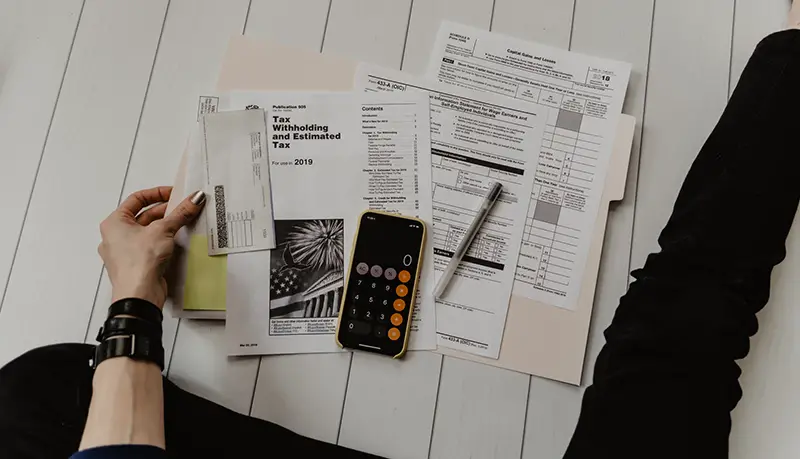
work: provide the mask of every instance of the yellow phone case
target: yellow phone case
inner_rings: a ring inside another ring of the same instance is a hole
[[[335,335],[335,339],[339,347],[344,349],[345,347],[339,340],[339,331],[342,321],[345,302],[348,295],[349,287],[350,273],[353,268],[353,258],[355,249],[359,234],[362,217],[367,213],[375,213],[403,219],[413,221],[421,224],[423,229],[422,236],[422,240],[418,257],[419,262],[414,276],[414,287],[410,296],[410,300],[408,320],[406,321],[403,346],[400,352],[391,358],[398,359],[404,356],[407,350],[409,338],[411,331],[411,325],[416,305],[416,295],[419,284],[419,277],[422,265],[425,261],[423,257],[427,234],[427,226],[423,220],[413,217],[374,210],[365,210],[359,215],[358,220],[359,224],[355,234],[351,250],[349,267],[346,276],[346,281],[344,291],[339,308],[339,313]]]

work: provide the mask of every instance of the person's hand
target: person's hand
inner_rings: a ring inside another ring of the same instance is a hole
[[[174,249],[174,237],[178,230],[195,219],[200,213],[205,202],[205,194],[201,191],[196,192],[185,199],[165,218],[165,214],[172,187],[165,186],[134,192],[110,215],[100,225],[102,241],[98,248],[98,252],[103,260],[112,284],[112,302],[126,298],[140,298],[151,302],[161,308],[166,300],[167,286],[164,273]]]

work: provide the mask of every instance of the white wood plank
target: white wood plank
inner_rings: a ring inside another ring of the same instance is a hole
[[[127,1],[107,2],[92,0],[86,2],[48,137],[0,317],[0,336],[13,336],[0,350],[0,365],[27,349],[46,343],[83,340],[101,269],[101,262],[96,252],[99,239],[98,223],[115,208],[128,161],[166,10],[166,1]]]
[[[455,358],[444,358],[430,456],[432,458],[461,458],[465,457],[498,458],[520,458],[523,432],[525,422],[526,400],[530,378],[515,372]]]
[[[26,26],[30,26],[31,15],[27,13],[32,9],[26,7],[24,0],[6,0],[0,3],[0,88],[2,88],[5,75],[14,60],[15,50],[15,45],[21,41]]]
[[[690,0],[675,0],[668,2],[657,2],[655,8],[647,98],[640,164],[639,183],[632,247],[631,268],[641,267],[647,255],[658,249],[657,238],[671,212],[679,188],[695,156],[715,125],[727,101],[733,13],[733,3],[728,0],[711,0],[704,2],[694,2]]]
[[[319,50],[323,39],[331,0],[253,0],[251,5],[245,35],[275,41],[297,47]]]
[[[789,1],[766,2],[755,0],[735,0],[735,11],[731,59],[730,90],[733,91],[745,66],[757,44],[767,35],[785,28],[790,5]]]
[[[21,11],[24,4],[22,0],[6,0],[0,3],[0,87],[2,87],[3,76],[5,70],[8,66],[11,47],[18,32],[23,24]]]
[[[491,30],[520,38],[563,48],[569,47],[572,24],[574,1],[564,0],[495,0],[494,15]]]
[[[572,49],[576,51],[625,61],[633,64],[632,75],[623,111],[637,117],[638,122],[627,181],[625,199],[610,208],[603,254],[596,295],[586,360],[584,381],[588,384],[591,379],[595,359],[605,341],[602,333],[613,317],[619,298],[627,289],[629,253],[632,235],[633,213],[635,205],[638,158],[648,61],[653,1],[627,0],[579,0],[576,5],[573,27]],[[583,390],[555,382],[532,377],[525,436],[524,457],[559,457],[563,454],[576,424]]]
[[[573,27],[572,50],[619,60],[632,64],[632,71],[623,112],[636,117],[637,121],[624,198],[621,202],[612,203],[609,213],[597,287],[583,380],[587,383],[591,381],[595,359],[605,341],[602,333],[610,323],[620,298],[627,290],[630,269],[629,262],[636,198],[643,115],[645,100],[652,17],[654,5],[654,0],[577,0]]]
[[[351,448],[390,458],[427,458],[436,402],[438,382],[442,356],[429,352],[410,352],[401,360],[395,360],[373,354],[359,353],[354,356],[343,415],[339,444]]]
[[[442,371],[431,450],[431,457],[463,457],[465,452],[480,451],[479,457],[519,457],[523,444],[525,411],[528,401],[528,387],[530,376],[501,369],[445,357]],[[551,2],[517,3],[498,1],[495,5],[495,15],[491,27],[493,31],[529,40],[542,42],[565,48],[569,47],[569,32],[571,28],[572,4]],[[531,18],[542,16],[552,18],[544,28],[531,23]],[[485,412],[495,414],[502,422],[490,417],[464,414]],[[459,394],[458,398],[449,397],[451,393]],[[467,381],[478,381],[480,384],[472,384]],[[524,388],[521,390],[513,390],[509,388]]]
[[[605,342],[603,332],[611,322],[620,298],[628,288],[629,257],[632,240],[638,177],[638,170],[646,89],[654,1],[628,0],[577,0],[573,27],[572,50],[621,60],[632,64],[632,71],[623,112],[633,115],[637,121],[623,201],[614,203],[610,206],[598,281],[584,369],[583,385],[590,385],[597,356]],[[555,382],[532,378],[523,457],[560,457],[566,449],[579,416],[583,390],[565,386]]]
[[[303,435],[331,443],[336,443],[339,431],[339,426],[344,400],[345,389],[352,356],[348,352],[339,354],[316,354],[271,356],[262,358],[251,415],[263,419],[276,423]],[[322,400],[323,396],[330,400]]]
[[[796,302],[800,288],[796,281],[800,272],[800,236],[796,223],[787,243],[787,258],[774,272],[770,302],[759,315],[759,332],[751,341],[750,355],[740,363],[743,373],[740,380],[743,390],[743,398],[732,414],[733,426],[730,438],[730,458],[739,459],[755,457],[794,457],[800,450],[800,438],[791,426],[800,406],[800,396],[797,391],[796,382],[800,377],[800,367],[785,362],[793,362],[800,342],[797,332],[800,321],[800,314]],[[789,2],[757,2],[750,0],[737,0],[736,5],[731,72],[731,89],[733,89],[756,44],[765,36],[784,27]]]
[[[431,457],[464,457],[472,450],[474,457],[519,457],[524,439],[525,410],[528,403],[528,386],[531,376],[495,367],[447,356],[443,360],[439,386],[439,392],[431,443]]]
[[[336,0],[331,6],[323,50],[326,53],[338,54],[381,65],[398,68],[403,52],[411,4],[411,0]]]
[[[318,365],[302,371],[302,364],[311,358],[328,356],[283,356],[273,359],[265,359],[261,365],[264,371],[259,373],[257,389],[253,400],[254,387],[259,366],[258,359],[229,359],[219,350],[224,349],[222,326],[198,324],[191,321],[186,321],[179,331],[169,378],[180,378],[189,390],[197,391],[225,405],[244,413],[249,413],[252,399],[253,415],[297,429],[304,434],[331,441],[326,436],[327,432],[337,431],[349,360],[338,367],[343,376],[335,378],[333,368],[324,368]],[[254,0],[251,5],[246,28],[246,35],[275,39],[291,45],[319,49],[328,6],[327,2],[304,2],[300,4],[283,1],[268,1]],[[270,397],[278,391],[288,392],[297,385],[298,379],[286,379],[287,374],[303,373],[304,377],[297,377],[318,389],[326,387],[334,392],[320,398],[320,404],[310,403],[309,395],[293,400],[283,397],[281,405],[275,405]],[[330,424],[323,422],[324,417],[313,418],[310,411],[314,407],[324,413],[323,405],[332,408],[326,412],[337,414]],[[210,349],[214,349],[214,354],[203,358],[198,355],[193,342],[201,342]],[[327,372],[334,381],[340,381],[338,392],[324,377]],[[237,377],[229,378],[214,377],[219,373],[224,374],[234,372]],[[312,30],[307,18],[312,18],[320,30]],[[319,36],[318,42],[314,43],[308,37]],[[210,386],[199,381],[215,381]],[[337,362],[329,359],[328,364]]]
[[[351,354],[290,355],[265,357],[261,359],[252,407],[250,415],[279,424],[307,436],[332,443],[336,443],[350,365]],[[249,36],[260,37],[316,51],[321,49],[330,5],[328,1],[305,0],[301,2],[289,0],[253,0],[245,33]]]
[[[25,30],[32,25],[31,20],[35,18],[30,13],[32,10],[31,6],[35,6],[34,2],[27,2],[24,0],[5,0],[0,3],[0,88],[2,88],[3,80],[5,74],[13,61],[15,53],[15,45],[23,40]],[[82,1],[78,5],[82,5]],[[75,19],[77,23],[77,15]]]
[[[430,436],[441,362],[439,354],[411,352],[400,362],[363,353],[354,353],[340,431],[339,444],[353,448],[391,457],[426,457],[430,443]],[[400,68],[408,25],[410,2],[366,1],[333,2],[324,45],[324,52],[344,55],[394,68]],[[438,23],[419,24],[419,28],[438,29]],[[382,401],[381,411],[375,410],[377,400]]]
[[[5,290],[39,162],[58,96],[82,5],[82,0],[19,1],[4,1],[0,7],[0,134],[4,147],[0,153],[0,196],[4,196],[3,211],[3,223],[0,227],[0,293]],[[0,340],[0,348],[6,344]]]
[[[226,356],[224,341],[224,321],[189,320],[181,320],[172,360],[167,373],[168,378],[182,388],[242,414],[248,414],[251,406],[259,361],[258,357],[239,358]]]
[[[527,459],[552,458],[562,457],[574,431],[580,408],[582,389],[569,385],[554,381],[533,377],[531,379],[525,437],[522,458]]]
[[[183,320],[177,335],[174,354],[169,376],[181,380],[186,388],[243,413],[261,417],[299,431],[304,434],[329,441],[335,441],[349,364],[349,356],[341,363],[333,356],[283,356],[263,359],[260,363],[258,358],[235,359],[226,357],[224,349],[224,329],[222,324],[206,324]],[[316,50],[320,48],[328,6],[327,2],[300,2],[252,0],[244,31],[247,35],[279,40],[284,43]],[[292,393],[299,381],[303,381],[308,393],[296,393],[296,398],[287,397],[276,400],[271,399],[275,393]],[[319,37],[315,44],[309,37]],[[314,402],[310,393],[320,398]],[[218,62],[224,51],[224,46],[220,51]],[[307,365],[316,359],[317,365]],[[319,30],[311,29],[314,23]],[[245,14],[240,6],[237,10]]]
[[[787,259],[774,271],[770,302],[759,315],[759,332],[751,341],[751,349],[747,358],[740,362],[743,373],[739,380],[743,390],[743,397],[732,414],[733,427],[730,437],[730,458],[735,459],[747,459],[757,457],[797,457],[800,445],[796,424],[797,413],[800,409],[800,394],[797,389],[797,382],[800,378],[800,367],[797,363],[797,350],[800,346],[800,335],[796,332],[800,326],[800,311],[797,307],[797,299],[800,295],[800,284],[796,281],[800,275],[800,236],[796,218],[794,230],[790,235],[787,245]]]
[[[490,25],[493,4],[493,0],[426,0],[414,2],[412,7],[411,18],[409,24],[402,69],[421,76],[427,68],[430,55],[441,21],[444,19],[484,29],[488,29]]]
[[[178,164],[190,132],[195,125],[198,95],[214,93],[219,66],[226,50],[229,36],[241,33],[247,14],[248,0],[220,2],[213,0],[172,0],[169,6],[158,51],[121,197],[125,197],[137,190],[154,186],[172,184]],[[87,342],[93,342],[97,331],[103,323],[111,296],[111,285],[104,272],[96,298],[92,319],[86,335]],[[163,322],[165,355],[168,361],[172,353],[178,319],[171,316],[169,306]]]

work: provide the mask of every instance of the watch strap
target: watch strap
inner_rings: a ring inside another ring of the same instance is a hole
[[[136,360],[152,362],[159,366],[159,368],[164,369],[164,350],[161,344],[161,340],[141,335],[125,335],[105,340],[96,347],[93,367],[95,368],[104,361],[111,358],[122,357],[128,357]]]
[[[110,337],[126,334],[143,335],[152,338],[160,339],[162,336],[162,328],[160,323],[155,323],[134,317],[113,317],[106,320],[104,324],[99,331],[96,339],[99,343]]]
[[[115,302],[108,308],[108,318],[112,318],[121,315],[128,315],[154,323],[160,324],[163,320],[163,314],[160,308],[148,301],[137,298],[126,298]]]

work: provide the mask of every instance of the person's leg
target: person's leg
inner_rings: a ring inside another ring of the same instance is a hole
[[[314,458],[356,458],[360,459],[377,458],[375,456],[305,437],[273,423],[239,414],[181,389],[169,381],[164,379],[166,440],[168,456],[176,458],[218,457],[242,458],[264,456],[290,456]]]
[[[605,332],[606,344],[599,355],[592,385],[585,392],[580,419],[565,458],[601,457],[727,457],[730,413],[741,397],[737,361],[749,351],[749,339],[757,330],[756,313],[768,302],[771,270],[785,258],[785,242],[800,200],[800,143],[797,135],[800,119],[800,30],[789,30],[767,37],[756,49],[722,117],[693,164],[682,187],[669,220],[659,239],[661,252],[649,256],[644,267],[634,272],[635,281],[621,300],[611,325]]]
[[[93,373],[89,365],[94,347],[82,344],[66,344],[40,348],[29,352],[11,362],[0,370],[0,457],[9,459],[26,458],[67,458],[77,450],[86,420],[92,390],[91,383]]]
[[[0,370],[0,459],[31,458],[67,458],[77,450],[83,430],[91,397],[93,372],[89,366],[95,347],[85,344],[64,344],[35,349],[16,359]],[[177,458],[216,457],[248,457],[276,454],[286,451],[299,457],[366,458],[373,456],[304,437],[269,422],[245,416],[184,391],[165,379],[164,385],[167,456]]]

